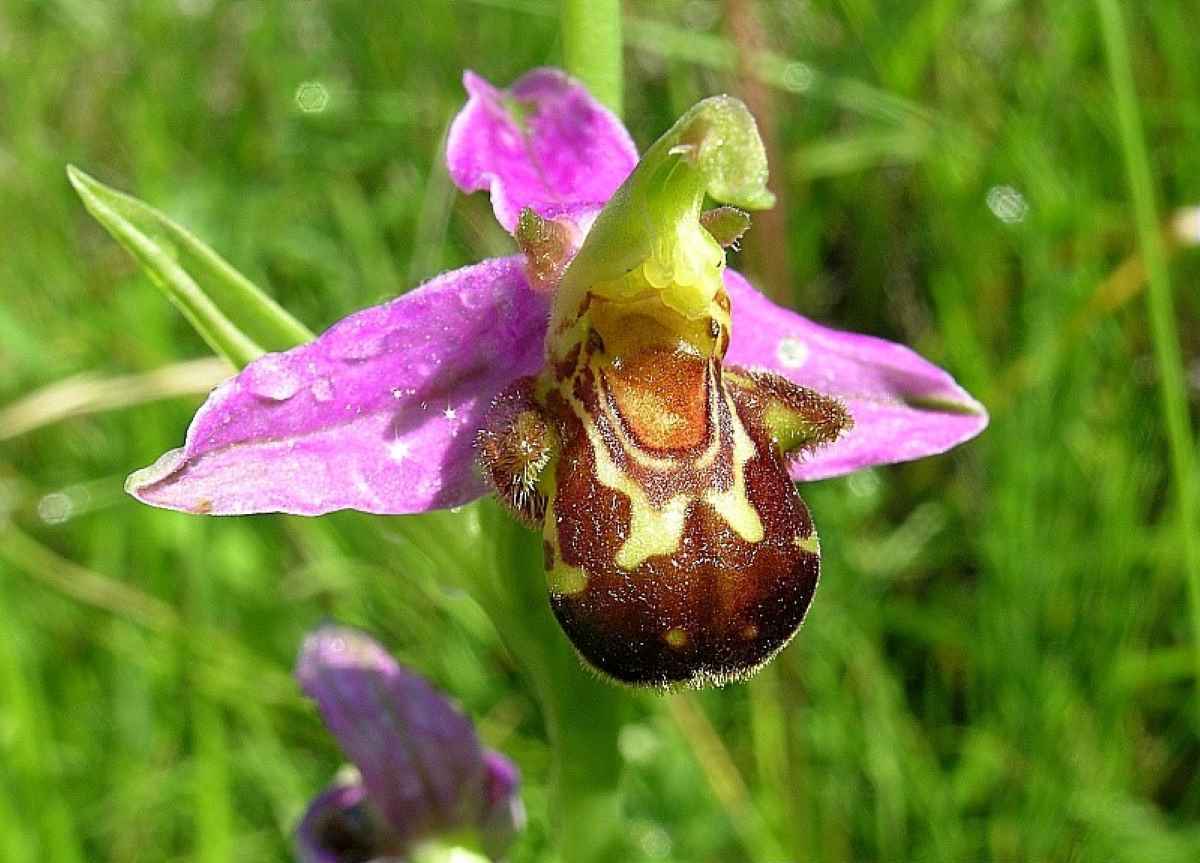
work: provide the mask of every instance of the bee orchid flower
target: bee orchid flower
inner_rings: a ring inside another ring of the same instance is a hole
[[[516,767],[501,754],[482,748],[471,721],[421,678],[401,667],[377,642],[358,630],[329,625],[318,629],[305,640],[295,673],[305,693],[315,701],[325,722],[354,766],[350,777],[341,779],[311,802],[296,832],[300,863],[362,863],[373,860],[407,860],[416,847],[443,837],[468,838],[469,833],[490,859],[500,859],[524,824],[524,810],[517,792],[519,781]]]
[[[518,253],[449,272],[388,303],[350,315],[309,344],[258,359],[213,392],[190,426],[185,445],[129,478],[128,490],[145,503],[198,514],[281,512],[315,515],[341,509],[397,514],[458,506],[493,490],[520,520],[542,533],[551,606],[583,660],[606,676],[637,685],[707,684],[746,676],[775,654],[799,627],[818,582],[819,546],[811,518],[793,483],[941,453],[982,431],[987,413],[950,375],[899,344],[827,328],[769,301],[725,263],[725,251],[750,224],[746,211],[771,206],[765,155],[753,119],[736,98],[708,98],[686,113],[640,160],[628,133],[580,84],[559,71],[540,68],[503,90],[467,72],[469,100],[452,125],[446,149],[450,174],[461,190],[489,192],[496,219],[515,237]],[[702,210],[707,199],[727,206]]]

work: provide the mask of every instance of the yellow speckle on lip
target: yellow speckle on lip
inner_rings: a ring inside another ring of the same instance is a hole
[[[751,640],[757,637],[759,633],[759,629],[757,625],[753,624],[749,624],[741,628],[739,635],[746,640]]]
[[[560,561],[553,566],[547,573],[549,591],[553,594],[570,596],[580,594],[587,588],[588,578],[582,569],[565,564]]]
[[[664,639],[669,646],[673,648],[681,648],[687,645],[688,639],[687,633],[683,629],[677,628],[671,628],[663,635]]]
[[[793,538],[793,544],[803,551],[820,555],[820,544],[818,535],[814,532],[804,537],[798,535]]]

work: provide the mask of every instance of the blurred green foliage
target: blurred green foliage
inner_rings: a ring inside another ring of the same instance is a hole
[[[909,343],[954,372],[994,412],[984,437],[949,455],[805,487],[825,548],[825,579],[802,634],[753,684],[669,699],[635,697],[635,719],[621,733],[630,828],[649,861],[1192,861],[1200,858],[1200,718],[1184,567],[1111,86],[1095,7],[1015,0],[779,0],[756,8],[773,54],[750,65],[774,124],[773,186],[782,195],[783,245],[739,263],[752,271],[784,258],[791,283],[766,285],[815,318]],[[312,522],[282,516],[209,521],[137,506],[121,493],[122,476],[177,445],[200,396],[143,401],[145,378],[119,378],[115,400],[126,406],[64,418],[62,388],[26,406],[18,429],[11,406],[40,388],[71,378],[71,393],[94,393],[112,379],[207,355],[205,345],[93,221],[66,183],[67,161],[162,208],[262,285],[314,330],[440,271],[510,247],[485,198],[454,192],[440,162],[447,122],[462,102],[461,69],[472,67],[498,83],[559,58],[555,4],[537,0],[8,0],[0,7],[0,859],[8,863],[289,860],[290,831],[307,799],[330,779],[339,759],[332,741],[288,677],[303,632],[326,615],[370,629],[478,716],[485,739],[522,764],[532,827],[517,849],[518,862],[546,859],[548,747],[536,697],[470,597],[445,589],[454,556],[429,554],[421,521],[342,515]],[[644,147],[697,97],[742,89],[730,0],[638,0],[628,3],[626,119]],[[1200,66],[1195,62],[1195,9],[1182,0],[1130,5],[1124,12],[1154,179],[1166,220],[1176,207],[1200,201]],[[1194,417],[1200,388],[1200,254],[1178,248],[1170,259]]]

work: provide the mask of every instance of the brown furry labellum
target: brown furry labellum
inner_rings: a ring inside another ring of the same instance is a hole
[[[686,340],[670,339],[659,318],[622,312],[616,327],[603,301],[590,298],[572,347],[553,359],[542,376],[519,380],[496,400],[479,439],[480,466],[503,502],[523,523],[542,528],[550,601],[556,617],[585,662],[603,675],[634,686],[715,685],[749,676],[780,650],[797,630],[813,597],[820,571],[819,544],[810,514],[788,476],[788,455],[834,440],[851,424],[842,403],[774,376],[721,365],[728,339],[728,300],[721,296],[712,319],[694,324]]]

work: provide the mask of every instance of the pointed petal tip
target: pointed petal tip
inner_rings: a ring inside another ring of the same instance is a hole
[[[271,512],[316,515],[346,508],[381,514],[413,513],[462,505],[487,491],[474,470],[474,435],[494,397],[518,378],[535,373],[543,364],[543,343],[548,315],[548,298],[529,286],[521,257],[491,260],[443,275],[387,304],[359,312],[336,324],[315,340],[286,352],[265,355],[213,391],[192,422],[183,451],[173,451],[127,480],[127,491],[146,504],[193,513],[232,515]]]
[[[946,372],[905,346],[874,337],[827,328],[775,304],[754,289],[739,273],[727,271],[726,282],[733,308],[733,336],[728,360],[749,367],[760,367],[780,374],[797,384],[844,401],[854,421],[854,428],[834,443],[817,450],[792,465],[792,478],[808,481],[841,475],[871,466],[908,461],[944,452],[982,433],[989,420],[985,406],[967,392]]]

